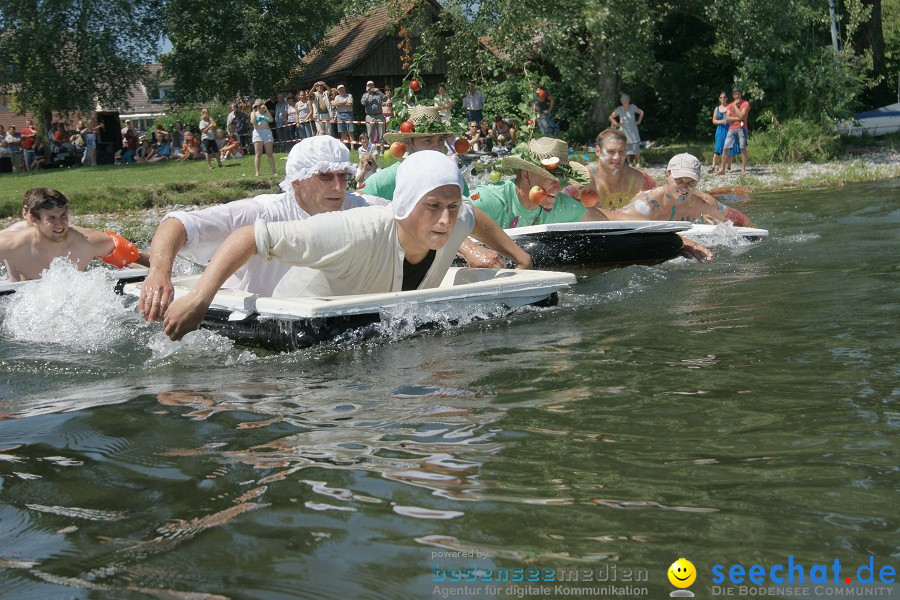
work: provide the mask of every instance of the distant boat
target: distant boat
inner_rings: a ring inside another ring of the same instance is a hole
[[[837,131],[845,135],[859,136],[865,134],[873,136],[882,136],[900,131],[900,102],[873,110],[856,114],[853,119],[836,124]]]

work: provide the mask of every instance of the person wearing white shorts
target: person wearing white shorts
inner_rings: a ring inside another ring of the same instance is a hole
[[[267,156],[272,173],[276,175],[276,169],[274,157],[274,140],[271,126],[274,122],[274,117],[267,108],[264,100],[257,98],[253,104],[253,109],[250,116],[250,120],[253,127],[252,139],[255,153],[254,157],[255,173],[257,177],[260,175],[260,166],[263,150]]]

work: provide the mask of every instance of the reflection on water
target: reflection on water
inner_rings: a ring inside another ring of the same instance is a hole
[[[102,309],[86,329],[85,314],[69,313],[56,338],[9,330],[13,301],[5,298],[0,364],[0,586],[0,597],[142,597],[389,598],[432,597],[435,568],[596,568],[603,565],[648,569],[651,595],[661,598],[671,591],[663,572],[676,557],[687,556],[701,571],[694,591],[708,591],[709,567],[714,563],[775,564],[792,554],[801,562],[863,564],[870,553],[883,565],[896,553],[896,434],[900,418],[892,403],[896,398],[896,212],[888,204],[897,182],[825,192],[774,195],[751,200],[746,210],[773,232],[768,240],[750,245],[723,232],[711,265],[683,261],[604,272],[584,271],[558,307],[413,335],[400,327],[388,340],[354,342],[281,355],[243,349],[207,332],[175,345],[119,305]],[[32,313],[57,301],[51,289],[29,299]],[[82,283],[64,289],[67,297],[94,287]],[[837,202],[850,191],[856,203]],[[83,327],[73,338],[64,327]]]

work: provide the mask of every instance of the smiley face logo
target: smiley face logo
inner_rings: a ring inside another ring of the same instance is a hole
[[[686,588],[692,585],[695,581],[697,572],[693,564],[684,558],[680,558],[669,567],[667,574],[670,583],[677,588]]]

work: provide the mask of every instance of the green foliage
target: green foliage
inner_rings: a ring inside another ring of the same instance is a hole
[[[765,131],[755,133],[751,136],[750,145],[754,161],[769,163],[794,162],[821,162],[835,157],[840,147],[839,136],[830,124],[820,121],[811,121],[797,118],[788,120],[778,126],[774,126]]]
[[[15,90],[15,106],[20,111],[30,110],[39,115],[45,126],[49,124],[51,111],[88,111],[96,105],[113,106],[125,104],[130,96],[130,86],[141,79],[145,72],[144,64],[152,58],[164,33],[163,24],[159,17],[166,0],[82,0],[78,2],[0,0],[3,32],[0,36],[0,56],[3,64],[0,70],[0,89]]]
[[[213,3],[190,0],[169,0],[164,14],[173,50],[160,58],[166,70],[175,80],[175,99],[180,102],[205,101],[216,98],[226,101],[238,94],[268,97],[298,64],[301,59],[343,15],[343,2],[314,2],[307,0],[219,0]]]
[[[225,131],[226,127],[227,117],[231,110],[229,106],[217,104],[210,104],[201,106],[197,105],[171,107],[166,112],[165,118],[158,121],[167,131],[173,131],[175,123],[180,122],[186,126],[190,126],[192,131],[196,131],[199,124],[201,109],[205,107],[209,109],[211,117],[216,122],[217,127]]]

